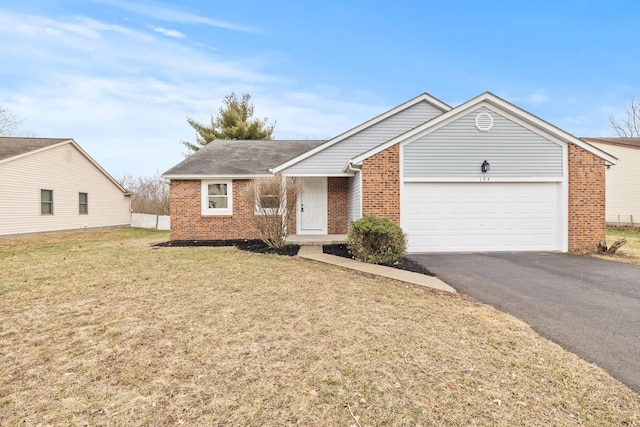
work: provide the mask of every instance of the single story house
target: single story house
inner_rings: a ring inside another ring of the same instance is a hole
[[[171,238],[175,240],[259,238],[251,221],[256,207],[241,196],[253,178],[276,174],[299,178],[302,183],[292,234],[347,234],[350,222],[368,214],[387,217],[401,226],[408,235],[408,252],[485,251],[571,251],[593,247],[605,236],[605,167],[616,163],[616,158],[492,94],[487,92],[454,108],[425,93],[398,106],[327,141],[215,141],[162,174],[170,183]]]
[[[28,138],[0,137],[0,235],[10,235],[125,225],[130,224],[130,197],[126,190],[101,167],[72,139]]]
[[[615,167],[607,169],[606,174],[606,220],[607,224],[619,226],[636,226],[640,224],[640,138],[599,138],[580,138],[584,141],[616,157],[620,161]]]

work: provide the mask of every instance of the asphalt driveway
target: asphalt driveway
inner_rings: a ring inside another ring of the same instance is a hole
[[[631,265],[585,257],[554,253],[484,253],[480,254],[429,254],[411,255],[410,258],[424,265],[439,278],[456,289],[512,315],[526,322],[542,335],[583,358],[598,365],[636,391],[640,393],[640,266]]]

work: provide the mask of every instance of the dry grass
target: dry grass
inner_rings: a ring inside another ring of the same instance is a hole
[[[151,243],[169,238],[167,234],[128,229],[0,239],[0,418],[3,425],[303,425],[307,426],[444,425],[448,426],[581,425],[597,426],[640,425],[640,397],[599,369],[541,338],[528,325],[460,295],[451,295],[366,276],[301,259],[245,253],[232,248],[151,248]]]
[[[629,242],[623,246],[612,256],[606,255],[594,255],[599,258],[640,265],[640,228],[612,228],[607,229],[606,241],[610,245],[616,241],[625,238]]]

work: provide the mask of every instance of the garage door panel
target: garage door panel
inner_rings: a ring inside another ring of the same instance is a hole
[[[405,183],[403,190],[402,226],[408,237],[408,251],[413,252],[476,251],[545,250],[561,250],[560,225],[560,184],[556,182],[532,183]]]

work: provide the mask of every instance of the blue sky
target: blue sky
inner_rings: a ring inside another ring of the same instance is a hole
[[[276,122],[275,137],[282,139],[330,138],[425,91],[453,107],[487,90],[577,136],[613,136],[609,116],[621,117],[627,101],[640,96],[640,30],[640,2],[624,1],[416,1],[256,1],[38,0],[0,1],[0,102],[22,120],[21,130],[39,137],[72,137],[113,176],[131,175],[148,176],[164,171],[183,159],[181,140],[195,140],[195,134],[186,122],[187,116],[203,122],[217,113],[225,94],[251,93],[257,115]]]

